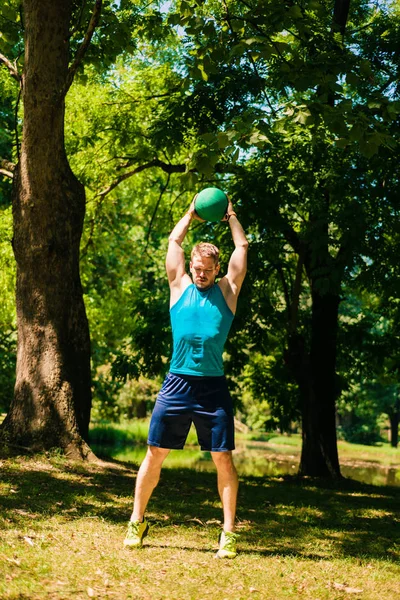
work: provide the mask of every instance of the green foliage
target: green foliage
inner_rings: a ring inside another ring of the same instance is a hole
[[[374,445],[382,441],[378,419],[381,413],[377,406],[376,400],[370,390],[366,389],[359,385],[352,385],[347,392],[343,393],[338,405],[339,417],[338,438],[352,443],[368,445]]]
[[[15,379],[16,353],[16,338],[15,333],[5,334],[0,330],[0,412],[7,412],[11,402],[13,395]]]
[[[244,367],[241,382],[244,390],[248,390],[248,396],[244,395],[240,408],[246,422],[252,429],[270,431],[278,429],[282,432],[290,431],[293,424],[299,417],[298,399],[296,386],[288,380],[288,374],[285,368],[282,354],[276,350],[275,354],[265,355],[254,351],[250,354],[248,364]]]
[[[14,292],[15,284],[15,265],[11,246],[12,228],[12,220],[11,209],[0,209],[0,287],[1,293],[0,316],[0,411],[7,411],[12,398],[15,378],[16,344],[16,338],[15,331],[16,325]]]
[[[9,75],[5,67],[0,66],[0,159],[5,159],[11,162],[14,160],[14,151],[13,147],[14,137],[14,108],[17,84]],[[11,194],[12,180],[8,177],[0,173],[0,211],[11,204]]]
[[[3,0],[3,1],[0,7],[0,32],[0,51],[4,54],[11,60],[19,58],[23,49],[21,15],[21,6],[19,0]]]
[[[146,446],[147,442],[150,419],[138,419],[130,420],[122,419],[120,423],[110,422],[105,421],[99,422],[94,420],[89,430],[90,439],[90,443],[96,446],[103,455],[108,455],[115,454],[118,450],[131,447]],[[187,440],[187,445],[198,445],[196,432],[192,428],[189,433]]]
[[[90,439],[90,443],[101,447],[110,446],[114,448],[120,448],[129,445],[146,445],[148,429],[148,421],[136,420],[132,422],[124,422],[120,424],[110,423],[98,423],[94,422],[89,431]]]
[[[15,128],[20,126],[16,114],[19,91],[19,85],[15,78],[11,77],[7,66],[0,60],[0,160],[15,162],[17,153]],[[21,19],[21,6],[18,0],[4,0],[0,7],[0,51],[18,72],[21,72],[22,65],[23,45]],[[0,173],[0,211],[6,206],[10,206],[11,202],[12,179]]]
[[[344,439],[366,443],[375,443],[381,439],[382,422],[383,418],[391,417],[400,411],[398,376],[398,368],[400,352],[398,332],[397,309],[397,302],[385,300],[385,293],[379,295],[358,288],[353,284],[353,293],[348,296],[341,309],[340,361],[339,366],[348,383],[338,403],[338,410]]]

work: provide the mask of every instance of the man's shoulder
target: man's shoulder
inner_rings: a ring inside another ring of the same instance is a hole
[[[185,274],[180,281],[179,285],[175,285],[170,282],[170,309],[178,301],[186,290],[193,284],[189,276]]]
[[[225,276],[220,279],[216,284],[216,287],[217,285],[225,296],[225,293],[229,293],[231,290],[231,286],[228,278],[226,274]]]
[[[229,308],[234,315],[236,311],[237,301],[239,294],[240,290],[236,286],[232,284],[227,275],[226,275],[218,281],[217,285],[218,285]]]

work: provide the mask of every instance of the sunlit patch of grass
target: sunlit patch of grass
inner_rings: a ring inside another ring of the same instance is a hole
[[[359,444],[353,444],[343,441],[338,441],[338,449],[340,460],[362,461],[376,463],[387,466],[396,465],[400,465],[400,456],[399,449],[391,447],[389,443],[384,443],[374,446],[367,446]]]
[[[268,441],[271,445],[285,446],[289,446],[294,447],[300,449],[301,447],[301,434],[292,434],[290,435],[271,435]]]
[[[372,446],[350,443],[339,439],[338,444],[338,449],[340,457],[344,459],[350,458],[352,460],[368,460],[381,463],[389,466],[392,464],[398,465],[400,462],[399,453],[399,449],[391,447],[389,443],[385,442]],[[237,440],[260,441],[265,441],[271,446],[289,446],[300,453],[302,442],[301,434],[281,435],[271,434],[265,434],[253,432],[249,434],[236,434]]]
[[[103,463],[95,464],[71,463],[57,456],[3,460],[0,505],[1,530],[0,547],[0,597],[5,600],[28,599],[80,600],[92,597],[189,600],[261,598],[267,600],[329,600],[350,597],[362,600],[395,600],[398,596],[400,546],[398,540],[400,493],[395,488],[378,488],[347,481],[334,483],[288,478],[241,476],[238,507],[239,555],[234,561],[214,561],[222,515],[216,487],[216,473],[196,472],[188,468],[166,468],[149,506],[150,533],[141,551],[124,550],[122,543],[131,508],[136,469],[129,464]]]

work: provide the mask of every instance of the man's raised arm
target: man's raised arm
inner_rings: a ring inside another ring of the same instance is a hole
[[[185,276],[190,280],[189,276],[186,274],[185,265],[185,259],[184,252],[182,248],[182,243],[188,231],[192,219],[202,220],[197,215],[195,211],[194,204],[195,196],[187,212],[174,227],[169,237],[169,242],[166,260],[166,269],[169,282],[171,289],[176,288],[180,289],[182,280]]]
[[[230,258],[226,276],[219,282],[229,307],[235,313],[236,307],[237,299],[247,271],[247,262],[248,242],[246,236],[234,210],[231,202],[229,202],[227,214],[224,220],[228,220],[235,248]]]

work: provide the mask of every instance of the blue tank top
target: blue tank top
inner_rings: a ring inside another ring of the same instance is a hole
[[[202,376],[220,376],[224,374],[222,356],[223,350],[234,316],[226,302],[220,287],[216,284],[204,291],[200,290],[192,283],[183,293],[179,299],[170,309],[173,339],[173,353],[169,371],[176,374]]]

